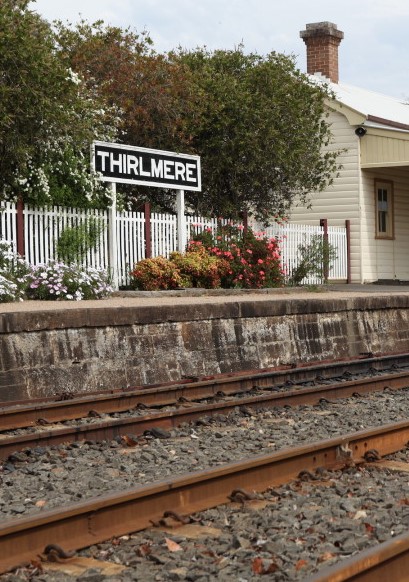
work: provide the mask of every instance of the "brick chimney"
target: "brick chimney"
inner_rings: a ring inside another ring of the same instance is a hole
[[[344,33],[338,30],[336,25],[330,22],[320,22],[306,25],[306,30],[300,32],[300,36],[306,44],[307,50],[307,73],[311,74],[320,73],[334,83],[338,83],[339,78],[338,65],[338,47],[341,41],[344,37]]]

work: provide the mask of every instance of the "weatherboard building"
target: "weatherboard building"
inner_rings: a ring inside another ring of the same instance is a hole
[[[307,72],[317,82],[327,83],[335,96],[335,100],[328,100],[329,121],[333,135],[332,149],[342,150],[339,159],[342,168],[332,185],[322,192],[311,194],[312,207],[295,206],[291,211],[290,222],[296,223],[317,224],[318,219],[327,218],[331,226],[344,226],[346,220],[350,220],[351,230],[350,250],[351,262],[351,282],[366,283],[382,280],[409,280],[409,258],[407,250],[409,246],[409,105],[398,99],[339,82],[338,59],[338,48],[344,36],[334,23],[326,22],[307,24],[300,35],[307,47]]]

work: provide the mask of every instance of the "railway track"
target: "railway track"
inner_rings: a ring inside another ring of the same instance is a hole
[[[137,487],[126,491],[115,492],[80,503],[73,504],[61,510],[46,511],[42,515],[9,521],[0,525],[0,573],[37,559],[50,543],[57,544],[67,551],[89,546],[108,539],[147,528],[169,513],[186,516],[208,508],[227,503],[238,493],[251,492],[261,492],[297,478],[302,473],[312,474],[320,468],[335,469],[353,465],[358,465],[405,448],[409,440],[409,422],[400,422],[369,430],[352,433],[317,443],[291,448],[269,455],[265,455],[211,469],[180,476],[150,485]],[[381,545],[349,561],[347,560],[309,579],[315,582],[350,580],[370,580],[374,582],[389,580],[400,581],[406,573],[402,563],[406,564],[409,548],[408,536],[404,535]]]
[[[409,367],[409,353],[376,356],[365,354],[359,359],[317,363],[300,366],[290,365],[283,369],[277,368],[198,378],[192,377],[177,382],[160,385],[152,385],[107,391],[100,393],[90,393],[80,396],[69,394],[62,394],[47,398],[23,401],[0,402],[0,426],[2,431],[31,426],[44,422],[52,423],[87,417],[89,413],[106,414],[130,410],[140,405],[149,407],[173,405],[181,401],[197,401],[213,397],[219,394],[231,395],[247,392],[255,388],[267,390],[276,390],[280,387],[287,389],[292,386],[311,382],[317,384],[332,379],[354,374],[369,374],[395,368],[394,377],[399,368]]]
[[[305,578],[304,582],[385,582],[389,581],[398,582],[404,582],[408,580],[409,557],[409,534],[402,534],[385,543],[380,546],[369,549],[352,558],[346,560],[341,564],[324,569],[318,574]]]
[[[255,411],[267,408],[314,404],[324,401],[366,394],[387,389],[394,390],[409,387],[409,369],[400,370],[408,364],[409,354],[377,358],[315,366],[283,371],[272,371],[253,374],[215,378],[191,382],[185,385],[178,384],[135,390],[129,393],[100,394],[71,400],[4,407],[0,410],[0,425],[2,429],[0,436],[0,459],[5,459],[13,452],[29,448],[47,446],[84,440],[111,440],[122,435],[143,436],[147,431],[168,430],[187,422],[193,422],[201,418],[227,414],[239,406]],[[100,419],[101,414],[135,411],[131,414],[120,418]],[[60,422],[85,417],[92,417],[84,423],[61,427]],[[372,375],[352,380],[344,379],[353,373],[362,373],[363,369]],[[30,427],[24,434],[10,435],[6,431]],[[301,383],[318,381],[326,383],[304,388]],[[394,373],[372,374],[390,368],[395,368]],[[340,380],[329,383],[329,377],[342,376]],[[172,407],[172,409],[157,410],[161,408]],[[211,399],[205,403],[200,401]]]
[[[9,520],[0,525],[0,573],[37,559],[51,541],[68,550],[77,550],[110,538],[145,529],[171,511],[187,515],[228,502],[235,491],[262,491],[298,478],[301,472],[313,473],[319,468],[334,469],[352,464],[365,464],[372,449],[381,457],[402,449],[409,441],[409,422],[400,422],[378,428],[345,435],[315,444],[296,447],[207,470],[187,474],[131,489],[105,494],[87,501],[68,505],[62,510],[50,510],[35,516]],[[44,419],[44,408],[61,420],[67,419],[65,413],[72,403],[76,409],[68,414],[69,418],[82,418],[96,407],[96,402],[117,413],[118,403],[122,410],[137,409],[138,415],[125,418],[104,420],[92,418],[88,424],[62,428],[58,425],[41,427],[40,431],[16,436],[0,435],[0,458],[4,459],[16,450],[89,439],[104,440],[131,433],[136,437],[156,428],[165,429],[213,415],[224,415],[238,406],[252,410],[323,402],[385,390],[397,390],[409,386],[409,372],[403,369],[408,365],[409,354],[401,354],[390,357],[372,358],[287,369],[188,381],[181,383],[122,391],[57,402],[49,401],[1,407],[3,428],[32,427],[34,415]],[[352,559],[322,571],[317,575],[307,579],[311,582],[330,582],[345,580],[398,581],[405,580],[409,557],[409,537],[401,535]],[[362,373],[363,368],[371,376],[348,380],[351,374]],[[172,410],[157,410],[162,406],[173,406]],[[141,405],[152,407],[149,411],[139,409]],[[338,382],[331,382],[333,377],[340,377]],[[384,371],[394,369],[393,374]],[[209,399],[213,402],[200,403]]]

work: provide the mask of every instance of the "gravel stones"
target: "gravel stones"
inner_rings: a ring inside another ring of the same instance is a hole
[[[185,424],[170,431],[168,438],[154,438],[150,435],[142,439],[129,435],[130,447],[125,440],[101,442],[88,441],[49,447],[41,447],[14,453],[0,467],[0,476],[3,482],[0,497],[0,516],[4,519],[15,517],[12,507],[26,507],[20,515],[31,514],[102,494],[114,489],[125,489],[163,479],[167,477],[216,466],[260,454],[267,454],[284,448],[335,436],[406,418],[409,411],[408,389],[399,391],[376,393],[371,396],[323,403],[316,407],[308,406],[272,409],[253,413],[250,417],[237,408],[226,417],[219,416],[207,419],[206,426],[199,422],[194,425]]]
[[[325,472],[318,480],[301,479],[266,493],[259,500],[222,506],[199,514],[199,525],[213,528],[221,533],[216,538],[205,530],[202,537],[192,538],[181,529],[151,529],[96,546],[79,554],[123,564],[126,568],[122,574],[107,576],[99,571],[86,571],[79,579],[116,581],[139,580],[156,582],[171,580],[203,580],[249,581],[264,575],[269,581],[299,580],[321,567],[402,533],[409,523],[409,488],[408,475],[369,466],[365,468],[352,467],[343,472]],[[179,474],[216,466],[258,454],[265,454],[288,447],[407,418],[409,405],[408,390],[375,394],[346,401],[323,402],[317,407],[308,406],[253,412],[251,416],[237,409],[227,417],[220,416],[172,430],[167,438],[146,437],[138,440],[137,446],[127,446],[123,440],[98,443],[92,441],[22,451],[13,455],[1,466],[0,515],[4,521],[99,495],[114,489],[124,489]],[[50,582],[71,582],[75,578],[60,572],[33,573],[23,571],[0,576],[1,581],[16,582],[29,579]],[[402,451],[395,458],[405,463],[408,459],[407,451]]]
[[[409,494],[407,476],[370,467],[350,468],[344,471],[329,472],[321,481],[295,481],[259,496],[259,499],[225,505],[205,511],[195,516],[195,523],[180,527],[154,528],[91,547],[78,554],[119,563],[127,567],[119,576],[100,578],[107,581],[143,580],[147,582],[174,581],[252,581],[263,575],[270,581],[302,580],[319,569],[397,535],[405,528],[400,521],[409,516],[409,506],[402,502]],[[46,577],[32,578],[49,582],[73,581],[61,573],[47,573]],[[96,573],[88,573],[80,580],[87,580]],[[377,502],[368,499],[369,492]]]

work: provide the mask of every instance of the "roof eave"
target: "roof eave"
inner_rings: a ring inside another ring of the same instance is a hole
[[[347,105],[336,99],[326,99],[326,103],[328,107],[343,114],[347,119],[351,126],[355,126],[364,125],[366,121],[377,123],[384,126],[398,130],[409,131],[409,125],[407,124],[401,123],[361,112]]]
[[[338,112],[342,113],[347,119],[351,126],[361,125],[368,119],[367,115],[359,111],[348,106],[341,102],[336,99],[332,99],[326,98],[325,101],[327,106],[331,109]]]
[[[367,118],[368,121],[378,123],[385,126],[390,127],[397,129],[401,129],[406,131],[409,130],[409,125],[397,122],[382,118],[371,115],[368,115]]]

